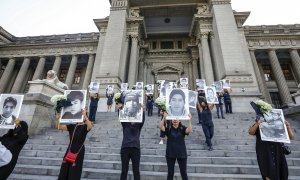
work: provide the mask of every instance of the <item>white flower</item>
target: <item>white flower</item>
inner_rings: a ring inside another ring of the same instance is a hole
[[[266,112],[272,109],[272,106],[269,104],[261,100],[257,100],[256,102],[255,100],[255,105],[256,103],[259,107],[260,105],[261,112],[265,113]]]
[[[55,95],[51,97],[50,101],[54,104],[56,105],[57,103],[57,101],[64,99],[65,99],[67,98],[63,95]]]
[[[164,97],[158,97],[155,101],[156,104],[161,105],[165,105],[166,103],[166,98]]]
[[[117,93],[114,95],[114,99],[119,99],[121,97],[121,93]]]

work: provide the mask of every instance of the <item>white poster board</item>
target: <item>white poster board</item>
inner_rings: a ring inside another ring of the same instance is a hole
[[[114,92],[114,85],[108,85],[107,88],[107,94],[113,94]]]
[[[222,92],[223,90],[223,82],[221,81],[217,81],[213,84],[215,84],[216,92]]]
[[[128,83],[121,83],[121,91],[125,91],[128,90]]]
[[[153,95],[154,91],[154,84],[149,84],[147,85],[146,86],[146,94],[149,95]]]
[[[226,79],[224,79],[223,82],[223,89],[230,89],[230,80]]]
[[[126,90],[128,91],[123,91],[124,101],[124,105],[123,109],[119,111],[119,121],[122,122],[142,122],[143,114],[142,103],[143,105],[143,90]]]
[[[15,121],[19,116],[23,100],[24,96],[25,95],[7,94],[1,94],[0,99],[0,128],[3,129],[14,129],[15,127]]]
[[[289,138],[287,129],[285,124],[285,120],[282,109],[273,109],[264,114],[264,115],[266,122],[262,122],[259,127],[261,138],[261,140],[266,141],[279,142],[286,143],[290,143],[290,138]]]
[[[143,90],[143,82],[136,82],[136,89],[134,90]]]
[[[188,78],[180,78],[180,88],[188,88]]]
[[[188,115],[189,115],[189,94],[188,89],[181,89],[175,88],[177,89],[167,89],[166,94],[166,109],[168,113],[168,116],[165,118],[168,120],[172,120],[176,119],[183,120],[188,120],[190,119]]]
[[[198,100],[198,93],[195,91],[189,91],[189,107],[192,108],[196,109],[197,104]]]
[[[64,94],[67,100],[71,102],[72,105],[67,107],[63,107],[61,112],[60,123],[63,124],[69,124],[83,122],[83,118],[81,110],[84,108],[85,108],[86,102],[86,97],[87,91],[85,90],[66,90],[65,89]]]
[[[217,96],[215,87],[210,86],[206,86],[205,89],[205,94],[206,100],[208,104],[219,104],[218,98]]]
[[[200,90],[204,90],[206,85],[206,83],[205,79],[196,79],[196,85],[198,92]]]
[[[98,82],[91,82],[89,86],[89,93],[94,94],[98,93],[99,91],[100,83]]]

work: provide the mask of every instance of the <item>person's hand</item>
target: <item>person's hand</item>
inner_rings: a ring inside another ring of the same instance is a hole
[[[165,110],[163,113],[164,118],[166,118],[168,114]]]
[[[285,124],[287,128],[290,128],[290,123],[287,121],[285,121]]]
[[[192,116],[190,112],[188,115],[190,119],[189,118],[190,122],[192,120]]]
[[[83,116],[83,120],[85,123],[86,120],[87,118],[88,120],[86,110],[84,107],[81,111]]]

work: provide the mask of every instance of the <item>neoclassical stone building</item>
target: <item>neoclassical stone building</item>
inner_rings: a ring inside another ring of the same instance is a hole
[[[111,6],[110,15],[103,19],[93,19],[100,32],[28,37],[16,37],[0,27],[0,93],[26,93],[28,86],[28,81],[45,78],[47,70],[53,69],[58,72],[59,79],[73,89],[86,89],[90,81],[100,81],[103,94],[107,84],[112,84],[118,88],[122,82],[127,82],[132,86],[137,81],[143,81],[147,84],[160,79],[175,81],[182,77],[188,77],[190,82],[190,88],[195,89],[195,80],[202,77],[210,84],[221,79],[230,79],[233,91],[232,96],[237,111],[250,111],[249,101],[260,98],[272,103],[277,107],[293,104],[291,93],[296,92],[300,77],[300,60],[299,56],[300,44],[300,25],[248,26],[242,26],[251,12],[237,12],[231,9],[231,0],[110,0]],[[100,104],[105,104],[105,97]]]

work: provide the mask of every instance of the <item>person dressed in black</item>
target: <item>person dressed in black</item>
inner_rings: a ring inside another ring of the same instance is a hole
[[[83,92],[79,91],[71,91],[67,96],[67,101],[70,101],[72,105],[66,108],[67,109],[64,113],[62,117],[62,119],[81,119],[82,117],[81,108],[82,110],[83,104],[84,96]]]
[[[134,180],[140,180],[140,171],[139,169],[141,152],[140,154],[140,133],[145,121],[145,115],[143,111],[142,123],[124,122],[120,123],[122,124],[123,132],[123,138],[120,152],[121,158],[122,168],[120,178],[120,180],[126,180],[129,168],[129,162],[131,158],[134,178]],[[117,107],[118,105],[119,110],[122,110],[124,106],[124,99],[126,99],[122,96],[118,102]]]
[[[172,120],[169,126],[166,126],[165,119],[167,115],[165,111],[163,120],[160,122],[159,126],[161,130],[162,131],[166,133],[167,139],[166,154],[166,158],[168,169],[168,173],[167,180],[173,180],[174,174],[174,170],[176,159],[177,161],[179,166],[182,179],[183,180],[188,180],[187,171],[187,152],[185,142],[185,136],[192,132],[192,121],[191,123],[192,117],[190,113],[189,116],[189,121],[188,128],[181,124],[181,123],[179,119]]]
[[[108,90],[106,90],[107,104],[107,112],[111,112],[111,109],[113,102],[114,93],[110,94],[112,93],[108,94]]]
[[[147,98],[147,106],[148,116],[152,116],[153,110],[153,106],[154,102],[153,97],[152,95],[148,95]]]
[[[216,104],[217,114],[218,118],[220,118],[220,115],[218,114],[221,114],[222,119],[225,119],[223,112],[223,103],[224,99],[222,94],[219,92],[217,92],[217,95],[219,104]]]
[[[99,99],[99,94],[97,93],[95,94],[93,95],[95,96],[90,96],[90,106],[89,111],[90,109],[89,115],[89,119],[91,122],[95,122],[95,118],[97,110],[98,104],[98,102],[100,98]]]
[[[278,142],[264,141],[261,140],[261,137],[259,127],[261,123],[261,121],[257,118],[255,123],[250,127],[248,131],[250,135],[255,135],[256,137],[256,151],[257,159],[259,167],[263,180],[288,180],[288,167],[284,152],[282,147],[282,143]],[[285,122],[288,132],[289,138],[294,140],[295,136],[291,128],[289,123],[286,120]]]
[[[231,90],[230,88],[230,93],[228,89],[224,89],[224,93],[223,94],[225,106],[226,113],[232,113],[232,104],[230,94]]]
[[[11,161],[7,164],[1,167],[0,168],[0,180],[4,180],[7,179],[12,172],[13,171],[18,159],[19,154],[23,147],[26,143],[28,139],[28,126],[26,122],[25,121],[21,121],[17,118],[15,122],[16,126],[14,129],[10,129],[6,134],[1,137],[0,136],[0,141],[2,145],[6,147],[10,152],[12,155]]]
[[[200,111],[202,114],[202,127],[205,137],[206,138],[205,143],[208,147],[208,150],[211,151],[213,150],[211,139],[213,138],[214,132],[214,125],[212,119],[212,115],[211,111],[214,107],[214,104],[207,104],[207,101],[205,100],[201,102],[201,103],[202,104],[198,103],[198,107]]]
[[[63,125],[59,125],[58,129],[69,132],[70,140],[67,150],[63,159],[64,159],[61,165],[60,171],[58,179],[61,180],[80,180],[81,178],[82,169],[85,151],[84,141],[85,141],[87,133],[92,129],[92,124],[89,120],[86,114],[86,110],[82,110],[82,114],[83,116],[84,122],[75,124]],[[67,156],[68,152],[74,153],[78,153],[75,163],[71,163],[65,160],[66,155]]]

